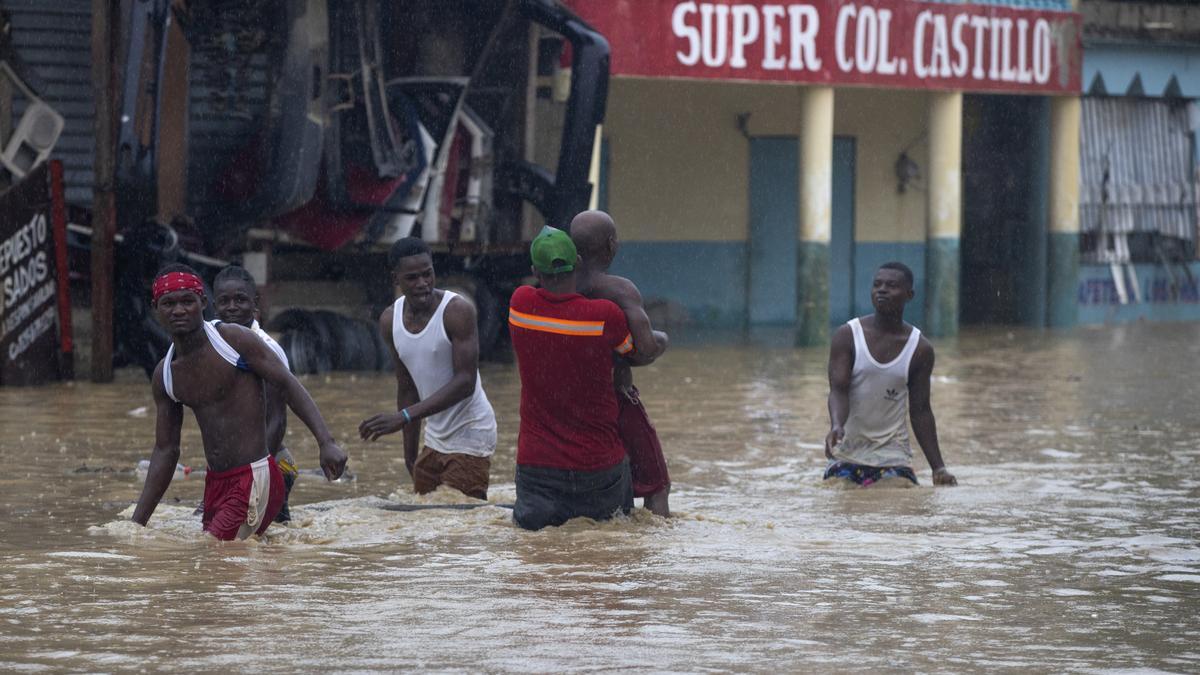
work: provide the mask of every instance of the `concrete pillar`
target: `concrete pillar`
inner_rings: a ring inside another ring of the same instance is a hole
[[[797,255],[798,344],[804,346],[826,344],[829,339],[829,247],[831,228],[834,92],[831,87],[805,87],[801,97],[799,243]]]
[[[960,239],[962,226],[961,167],[963,97],[961,92],[932,92],[930,97],[929,142],[929,205],[926,256],[926,322],[925,333],[935,337],[957,335],[959,319]]]
[[[1077,291],[1080,253],[1079,234],[1080,223],[1079,201],[1081,98],[1077,97],[1054,97],[1050,106],[1050,153],[1048,211],[1049,226],[1046,324],[1051,327],[1070,327],[1076,325],[1078,318]]]

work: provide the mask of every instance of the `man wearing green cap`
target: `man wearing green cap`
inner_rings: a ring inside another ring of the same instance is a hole
[[[634,346],[623,311],[610,300],[589,300],[576,292],[576,267],[580,260],[571,238],[564,231],[546,226],[531,244],[532,267],[541,287],[523,286],[514,291],[510,304],[510,330],[521,382],[520,425],[517,453],[515,523],[522,528],[536,530],[582,516],[602,520],[631,511],[633,499],[629,462],[617,428],[618,408],[613,379],[613,354],[631,357]]]

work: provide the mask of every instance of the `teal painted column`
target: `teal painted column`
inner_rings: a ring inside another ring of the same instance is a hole
[[[1066,232],[1050,232],[1048,244],[1048,282],[1047,327],[1072,327],[1078,324],[1078,299],[1080,246],[1078,233]]]
[[[956,335],[958,331],[960,262],[960,237],[937,237],[928,239],[926,243],[926,333],[935,337]]]
[[[799,245],[797,252],[797,345],[804,346],[827,344],[830,336],[829,272],[832,205],[832,181],[834,92],[831,87],[820,86],[803,88],[801,107],[800,165]]]
[[[797,339],[797,345],[808,346],[827,344],[829,339],[830,249],[828,243],[801,241],[797,253],[797,280],[800,312]]]
[[[1079,97],[1057,97],[1051,101],[1050,124],[1050,164],[1049,225],[1046,324],[1050,327],[1072,327],[1078,324],[1079,230],[1080,225],[1079,206],[1080,143],[1081,102]]]
[[[960,257],[959,244],[961,233],[961,165],[963,96],[961,92],[935,92],[930,94],[929,149],[929,187],[925,302],[926,312],[924,332],[933,337],[957,336],[959,325]]]

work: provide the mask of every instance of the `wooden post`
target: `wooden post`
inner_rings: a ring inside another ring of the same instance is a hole
[[[115,166],[115,54],[116,0],[92,0],[92,80],[95,109],[94,128],[94,195],[92,221],[91,262],[92,339],[91,380],[98,383],[110,382],[113,378],[114,328],[114,239],[116,228],[116,204],[114,188]]]
[[[62,160],[50,160],[51,199],[51,217],[54,236],[56,281],[60,331],[59,370],[60,379],[75,380],[73,337],[69,280],[69,266],[67,244],[67,219],[64,182],[63,165]]]

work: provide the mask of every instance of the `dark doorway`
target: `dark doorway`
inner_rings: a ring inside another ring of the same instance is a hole
[[[960,320],[962,324],[1001,324],[1039,326],[1045,325],[1048,168],[1049,158],[1048,125],[1048,100],[1044,97],[984,95],[964,96],[962,161],[963,225],[961,244]]]

